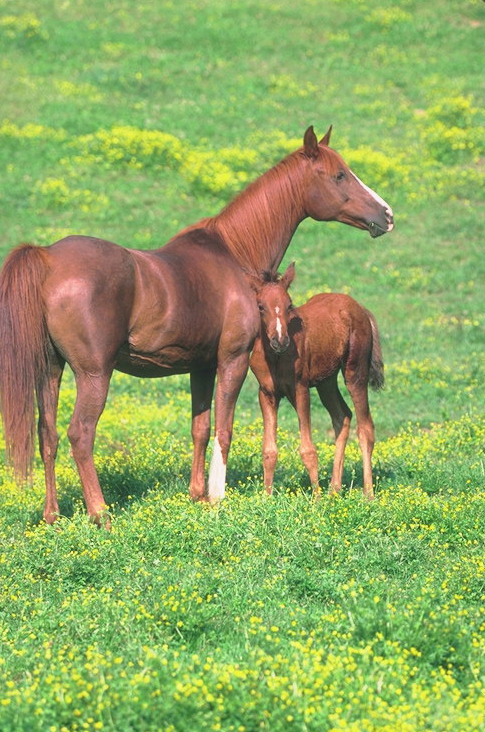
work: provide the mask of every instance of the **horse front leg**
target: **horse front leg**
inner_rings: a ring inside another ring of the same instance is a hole
[[[318,476],[318,457],[316,449],[311,436],[311,421],[310,398],[309,388],[306,385],[298,384],[296,388],[295,401],[295,408],[298,415],[300,434],[300,455],[305,466],[309,474],[310,480],[315,496],[319,496],[320,490]]]
[[[110,522],[106,515],[107,508],[94,464],[93,451],[96,427],[100,416],[105,406],[111,372],[96,374],[84,373],[76,373],[77,398],[72,418],[68,430],[68,436],[71,444],[72,454],[77,466],[83,490],[86,505],[89,517],[99,526],[110,529]]]
[[[205,500],[205,477],[204,479],[206,449],[210,438],[211,426],[211,405],[214,388],[215,375],[216,371],[212,370],[191,372],[190,377],[192,408],[192,424],[193,458],[190,483],[190,495],[193,500]]]
[[[215,405],[215,433],[213,453],[209,472],[208,491],[209,502],[215,503],[223,499],[225,495],[225,483],[228,454],[232,437],[232,431],[236,401],[248,370],[249,360],[249,353],[246,352],[230,360],[223,361],[218,365]]]
[[[263,461],[264,484],[267,494],[271,495],[273,491],[273,482],[278,453],[277,446],[277,416],[279,403],[280,399],[273,393],[266,392],[261,387],[259,390],[259,401],[263,418],[263,445],[262,449]]]

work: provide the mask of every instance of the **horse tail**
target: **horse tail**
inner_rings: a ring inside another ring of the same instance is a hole
[[[385,383],[384,366],[378,328],[376,320],[373,314],[369,310],[365,310],[370,322],[372,333],[372,347],[370,357],[369,383],[372,389],[379,390],[383,388]]]
[[[13,466],[16,477],[19,481],[31,480],[35,445],[35,387],[46,376],[48,369],[48,334],[43,305],[42,286],[48,268],[46,250],[26,243],[14,249],[7,257],[0,272],[0,406],[4,428],[7,463]]]

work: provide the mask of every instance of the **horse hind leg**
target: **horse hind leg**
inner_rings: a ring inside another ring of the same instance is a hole
[[[106,402],[111,374],[111,371],[94,374],[84,372],[76,373],[77,396],[74,412],[68,430],[68,436],[71,444],[72,454],[78,468],[88,514],[91,519],[99,526],[103,525],[110,529],[110,522],[106,515],[107,508],[94,464],[93,452],[96,427]]]
[[[364,496],[369,499],[373,499],[374,497],[372,466],[371,462],[375,438],[374,424],[371,416],[368,399],[368,395],[367,382],[364,383],[361,378],[356,380],[348,379],[346,384],[353,401],[355,409],[357,425],[357,434],[363,459],[363,488]]]
[[[345,450],[349,434],[352,415],[351,411],[342,396],[338,387],[337,376],[331,379],[321,382],[317,387],[318,394],[323,405],[329,413],[332,420],[333,427],[335,434],[335,452],[331,479],[329,489],[329,493],[337,493],[341,492],[343,470]]]
[[[45,482],[46,490],[43,517],[48,524],[52,524],[59,515],[59,509],[57,497],[55,469],[55,463],[59,438],[56,427],[59,390],[65,362],[53,352],[49,354],[49,369],[41,382],[37,384],[36,389],[39,416],[38,421],[38,428],[39,448],[44,467]]]

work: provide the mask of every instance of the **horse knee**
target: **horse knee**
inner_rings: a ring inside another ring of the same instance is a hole
[[[206,426],[202,426],[198,425],[192,427],[191,433],[193,442],[207,447],[210,439],[210,424]]]
[[[263,460],[265,464],[272,464],[272,465],[276,464],[278,455],[278,451],[275,449],[264,449],[263,452]]]

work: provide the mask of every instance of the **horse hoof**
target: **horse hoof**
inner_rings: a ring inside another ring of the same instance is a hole
[[[90,521],[95,524],[97,528],[101,529],[105,529],[107,531],[111,531],[111,518],[106,509],[105,509],[90,515]]]
[[[49,525],[53,525],[60,517],[59,511],[58,510],[56,511],[50,511],[48,512],[43,514],[43,520]]]

